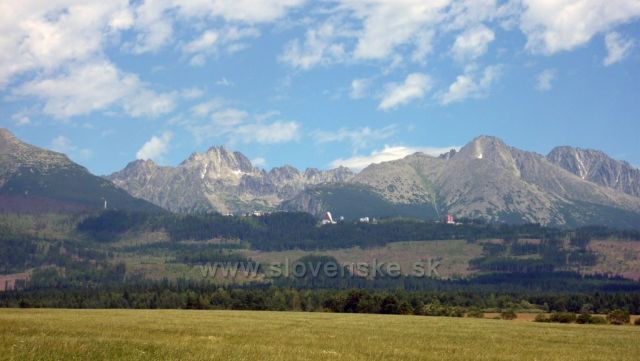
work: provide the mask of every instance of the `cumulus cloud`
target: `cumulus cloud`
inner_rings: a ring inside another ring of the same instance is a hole
[[[425,41],[425,38],[420,39],[419,35],[430,31],[432,27],[444,18],[444,11],[449,4],[449,0],[424,1],[420,0],[391,1],[379,1],[342,0],[341,5],[343,9],[351,10],[352,16],[362,21],[362,28],[359,34],[353,56],[357,59],[385,59],[399,46],[405,44],[415,44],[418,39]],[[421,46],[425,46],[424,42]]]
[[[152,84],[143,84],[136,75],[122,71],[108,59],[107,47],[118,48],[138,54],[157,51],[173,41],[190,59],[190,63],[196,65],[205,63],[208,56],[215,53],[222,45],[227,52],[232,53],[246,46],[244,42],[247,38],[260,36],[256,24],[268,23],[280,18],[292,9],[302,5],[305,0],[266,0],[257,2],[250,0],[214,0],[210,1],[146,0],[132,2],[128,0],[98,1],[52,1],[24,0],[0,5],[0,91],[14,81],[19,83],[12,86],[16,95],[32,95],[43,99],[45,112],[60,118],[86,114],[96,111],[105,111],[112,106],[120,106],[128,115],[141,116],[163,114],[174,109],[174,94],[154,92]],[[174,28],[178,24],[201,32],[192,39],[184,42],[174,37]],[[81,80],[82,84],[74,93],[71,87]],[[213,23],[218,27],[209,28]]]
[[[640,17],[640,3],[636,0],[564,0],[558,1],[536,0],[522,0],[524,7],[520,22],[520,27],[527,37],[527,49],[537,53],[551,54],[561,51],[571,50],[586,43],[596,34],[608,31],[614,27]]]
[[[158,136],[153,136],[140,148],[136,154],[137,159],[147,160],[151,159],[157,162],[162,161],[163,158],[169,150],[171,141],[173,137],[172,133],[166,130],[162,135]]]
[[[269,144],[273,144],[289,142],[295,140],[299,137],[300,126],[299,123],[292,121],[276,121],[270,124],[260,123],[245,124],[237,127],[232,130],[230,136],[230,143],[248,143]]]
[[[118,105],[128,114],[135,117],[160,115],[171,111],[175,105],[175,93],[157,93],[149,89],[136,75],[122,72],[112,64],[106,61],[80,65],[60,75],[49,78],[37,79],[23,84],[14,91],[15,94],[23,96],[35,96],[41,98],[45,103],[43,111],[57,118],[65,118],[89,113],[100,110],[104,110],[113,105]]]
[[[251,38],[259,36],[260,32],[256,29],[252,27],[239,28],[234,26],[220,29],[221,30],[207,30],[201,33],[199,36],[182,46],[182,51],[191,56],[190,64],[196,66],[200,66],[205,64],[207,56],[215,55],[223,46],[230,54],[244,48],[243,40],[247,38]]]
[[[605,37],[605,43],[608,53],[606,57],[603,61],[603,65],[609,66],[618,62],[622,60],[627,57],[630,53],[634,45],[634,41],[631,39],[624,39],[623,36],[616,32],[610,32]]]
[[[75,145],[73,143],[70,139],[61,135],[54,138],[51,142],[51,149],[58,152],[63,153],[67,155],[72,159],[77,160],[86,160],[91,158],[92,154],[91,150],[87,148],[82,148]]]
[[[386,85],[381,101],[378,106],[379,109],[384,110],[389,110],[408,103],[416,99],[422,98],[432,87],[432,81],[428,75],[420,73],[412,73],[407,76],[403,83],[391,83]]]
[[[219,109],[224,106],[224,100],[220,98],[213,98],[213,99],[203,102],[197,104],[191,107],[191,111],[195,116],[200,117],[204,117],[210,115],[214,110]]]
[[[241,123],[249,117],[249,115],[246,111],[233,108],[228,108],[217,111],[212,114],[212,118],[216,124],[223,126],[233,126]]]
[[[280,61],[290,65],[290,66],[306,70],[318,65],[324,65],[339,61],[345,58],[345,50],[343,45],[334,41],[337,36],[336,24],[329,22],[323,24],[316,29],[311,29],[306,32],[304,43],[302,43],[297,39],[293,40],[286,45],[283,53],[280,57]]]
[[[72,61],[82,61],[92,58],[101,53],[105,41],[111,33],[128,28],[131,24],[128,18],[128,1],[122,0],[95,2],[88,2],[32,1],[26,0],[0,5],[0,32],[2,36],[0,43],[0,90],[4,87],[16,76],[25,72],[43,70],[50,72]]]
[[[367,147],[374,143],[388,138],[394,135],[397,127],[394,125],[390,125],[379,129],[373,129],[369,127],[356,128],[352,129],[348,128],[341,128],[335,131],[326,131],[320,130],[313,133],[313,137],[316,143],[349,142],[351,145],[353,150],[356,151]]]
[[[477,73],[473,68],[469,69],[463,74],[459,75],[453,83],[449,87],[446,92],[439,95],[439,100],[442,105],[447,105],[453,103],[462,101],[469,98],[479,98],[485,96],[490,88],[497,80],[501,74],[500,66],[490,66],[485,68],[483,72]]]
[[[17,113],[11,116],[11,118],[15,125],[18,126],[24,126],[32,124],[32,122],[30,118],[26,115],[21,113]]]
[[[135,27],[137,31],[136,41],[130,46],[135,53],[153,52],[158,50],[173,40],[175,23],[179,21],[197,21],[207,19],[221,19],[229,23],[249,25],[272,22],[283,16],[290,10],[304,4],[304,0],[264,0],[260,1],[246,0],[181,1],[175,0],[153,1],[147,0],[135,7]],[[199,45],[205,48],[215,43],[216,39],[212,32],[205,32],[201,38],[196,40],[195,45]],[[228,39],[233,41],[233,31]]]
[[[555,69],[546,69],[538,74],[536,81],[536,89],[540,91],[547,91],[551,89],[556,78],[556,73]]]
[[[489,45],[495,38],[494,32],[490,29],[483,25],[479,25],[469,29],[457,36],[451,50],[454,58],[460,61],[465,61],[474,60],[483,55],[487,50]]]
[[[188,43],[183,47],[183,51],[189,53],[193,53],[200,52],[206,50],[214,45],[218,40],[220,36],[218,32],[210,30],[204,32],[197,38]]]
[[[494,0],[481,0],[467,1],[439,0],[430,1],[416,0],[334,0],[335,7],[329,11],[330,17],[324,21],[314,20],[317,29],[330,25],[332,30],[341,29],[323,37],[318,36],[318,30],[306,34],[307,53],[300,50],[305,48],[295,39],[285,49],[285,54],[292,53],[298,55],[295,59],[306,59],[305,66],[290,61],[290,64],[306,70],[317,64],[328,64],[336,62],[351,62],[375,60],[390,61],[394,64],[402,63],[407,52],[412,62],[424,64],[427,56],[431,53],[437,36],[455,31],[462,32],[455,51],[477,57],[493,39],[494,33],[483,23],[514,18],[517,14],[513,2],[499,3]],[[324,50],[332,49],[332,45],[339,46],[341,57],[336,57]]]
[[[222,138],[227,142],[231,144],[243,143],[274,144],[283,143],[296,140],[300,135],[300,124],[295,121],[274,120],[267,121],[280,113],[274,111],[258,114],[252,114],[244,110],[226,106],[225,101],[219,97],[196,105],[190,109],[195,118],[182,119],[176,123],[185,127],[193,136],[197,143]]]
[[[267,166],[267,162],[265,158],[261,157],[256,157],[258,158],[251,159],[251,162],[255,167],[264,168]]]
[[[388,146],[386,144],[382,150],[375,150],[368,155],[359,156],[343,159],[337,159],[331,162],[330,166],[334,168],[340,166],[347,167],[358,171],[365,168],[371,164],[385,162],[400,159],[412,154],[419,152],[432,156],[437,156],[447,152],[453,149],[460,149],[456,146],[448,147],[418,147],[396,146]]]
[[[359,99],[365,97],[371,84],[371,79],[354,79],[351,83],[350,97],[354,99]]]

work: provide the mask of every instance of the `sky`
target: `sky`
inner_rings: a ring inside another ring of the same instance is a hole
[[[28,143],[62,152],[96,174],[110,174],[136,159],[152,159],[162,165],[177,165],[191,154],[218,144],[243,153],[257,166],[268,169],[286,164],[324,169],[342,165],[358,170],[370,163],[400,158],[417,151],[435,155],[465,144],[480,135],[495,135],[514,147],[546,154],[555,146],[566,145],[603,150],[611,156],[640,167],[640,0],[431,0],[191,0],[88,1],[66,0],[0,0],[0,124]]]

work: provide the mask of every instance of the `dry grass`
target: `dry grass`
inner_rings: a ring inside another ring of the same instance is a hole
[[[222,311],[124,310],[26,310],[0,309],[0,360],[7,360],[322,360],[620,360],[636,360],[640,350],[640,327],[626,326],[598,326],[547,324],[479,319],[343,314]]]

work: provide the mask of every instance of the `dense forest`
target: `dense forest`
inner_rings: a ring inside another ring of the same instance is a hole
[[[145,282],[132,285],[115,285],[96,288],[83,288],[33,289],[0,293],[0,307],[53,307],[76,308],[139,308],[146,309],[167,308],[190,309],[210,309],[324,311],[360,313],[403,313],[437,315],[447,315],[456,308],[464,314],[476,309],[485,312],[499,312],[505,310],[527,312],[580,312],[586,309],[594,313],[606,313],[619,309],[635,314],[640,313],[640,292],[609,293],[599,292],[588,294],[572,293],[532,292],[514,293],[482,291],[423,291],[350,289],[344,290],[322,289],[304,289],[269,286],[217,286],[206,283],[185,282],[176,283],[164,282]]]
[[[117,211],[106,211],[96,216],[87,218],[78,225],[78,230],[91,238],[105,242],[116,240],[122,234],[129,231],[144,231],[165,230],[173,241],[223,239],[234,239],[249,243],[254,250],[275,251],[294,249],[313,250],[344,248],[358,246],[364,248],[380,246],[393,242],[425,240],[462,239],[472,242],[479,239],[498,238],[509,240],[521,238],[535,238],[545,240],[551,240],[569,237],[586,240],[595,237],[603,238],[614,237],[621,239],[640,240],[640,232],[615,230],[604,227],[587,227],[576,230],[570,230],[546,227],[535,224],[516,225],[498,224],[488,224],[478,221],[464,220],[458,225],[408,219],[393,219],[381,220],[374,223],[340,222],[331,225],[319,226],[317,220],[309,214],[304,213],[282,212],[267,214],[263,216],[224,216],[217,214],[207,214],[191,215],[134,213]]]

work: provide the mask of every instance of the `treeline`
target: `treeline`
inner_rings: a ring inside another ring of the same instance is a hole
[[[10,233],[9,232],[3,233],[0,229],[0,274],[5,274],[18,273],[33,268],[44,266],[49,266],[72,267],[81,268],[86,266],[85,264],[77,265],[85,261],[92,263],[88,265],[92,267],[96,264],[105,263],[113,257],[112,253],[94,248],[77,240],[55,240],[43,238],[35,238],[30,235],[25,235]]]
[[[165,230],[173,241],[223,239],[239,240],[249,243],[253,249],[272,251],[295,249],[310,250],[340,248],[359,246],[365,248],[379,246],[392,242],[424,240],[463,239],[473,242],[479,239],[497,238],[506,239],[531,238],[542,239],[557,239],[569,237],[580,239],[589,239],[593,237],[620,237],[625,239],[640,240],[640,232],[610,230],[600,227],[585,228],[574,231],[545,227],[535,224],[517,225],[495,224],[485,224],[481,222],[470,222],[460,225],[453,225],[424,221],[401,219],[383,220],[373,224],[350,222],[341,222],[333,225],[319,226],[317,221],[311,214],[290,212],[279,212],[257,217],[224,216],[217,214],[193,214],[189,215],[132,213],[120,211],[106,211],[100,214],[86,219],[78,225],[78,230],[93,239],[105,242],[117,240],[119,236],[129,231],[152,231]]]
[[[94,308],[182,309],[214,309],[296,311],[324,311],[358,313],[420,314],[424,315],[453,316],[475,312],[498,312],[502,310],[538,312],[565,312],[578,313],[587,308],[595,313],[605,314],[619,309],[632,314],[640,314],[640,293],[550,294],[477,293],[461,292],[416,292],[399,290],[381,291],[357,289],[345,290],[313,290],[267,286],[261,287],[246,287],[234,286],[222,287],[204,283],[185,282],[175,283],[163,282],[91,288],[34,289],[26,291],[12,291],[0,293],[0,307]]]

